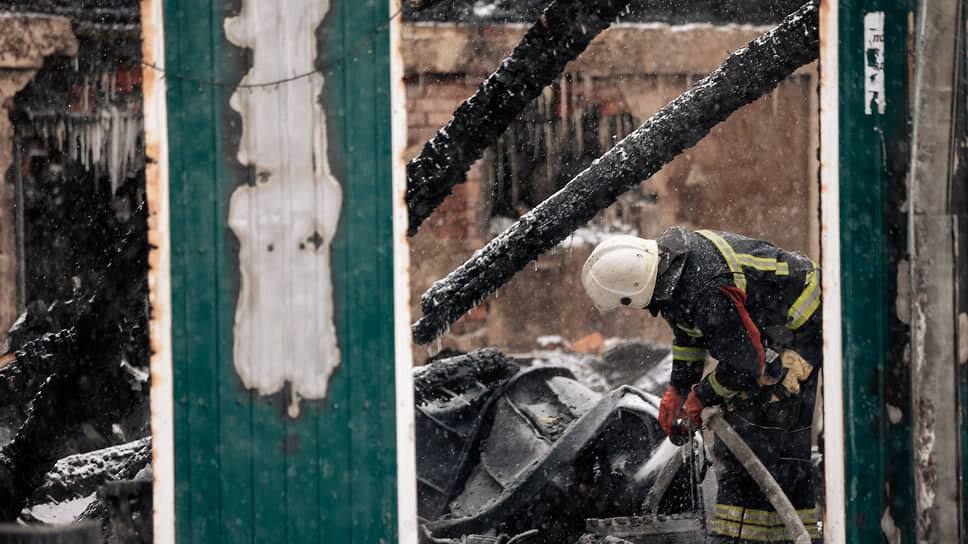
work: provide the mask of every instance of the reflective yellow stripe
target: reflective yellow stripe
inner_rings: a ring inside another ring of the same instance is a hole
[[[740,524],[736,523],[728,522],[719,519],[715,519],[710,523],[709,530],[711,533],[720,534],[732,537],[738,537],[740,533]]]
[[[689,328],[685,326],[680,324],[676,324],[677,328],[685,332],[690,337],[698,338],[703,336],[702,332],[698,329],[694,328]]]
[[[786,527],[770,528],[762,528],[751,525],[743,524],[739,537],[743,539],[764,542],[777,542],[790,541],[791,538]]]
[[[721,384],[718,380],[716,376],[716,372],[715,371],[709,374],[709,383],[712,387],[715,393],[720,396],[724,398],[731,398],[736,395],[739,391],[727,388]]]
[[[790,541],[792,538],[778,513],[774,511],[747,509],[737,506],[717,504],[715,508],[715,517],[710,526],[710,531],[714,533],[756,541],[773,542]],[[811,539],[821,538],[817,523],[817,508],[796,511],[804,525]]]
[[[777,275],[789,275],[789,265],[772,258],[758,257],[747,254],[737,254],[737,260],[742,265],[749,266],[758,270],[765,271],[773,271]]]
[[[706,348],[698,347],[690,347],[674,346],[673,349],[674,360],[685,361],[705,361],[708,351]]]
[[[748,509],[744,513],[744,522],[752,522],[762,526],[773,526],[782,525],[782,521],[776,512]]]
[[[804,324],[814,313],[820,305],[821,297],[821,291],[819,283],[818,272],[816,268],[807,273],[806,278],[806,287],[793,304],[788,312],[787,327],[791,330],[795,330]]]
[[[737,287],[745,293],[746,289],[746,279],[736,254],[732,248],[720,235],[708,230],[699,230],[697,233],[709,239],[719,250],[725,259],[730,270],[733,274],[734,282]]]
[[[743,507],[721,504],[716,504],[715,509],[715,515],[729,519],[739,521],[742,519],[743,511]]]

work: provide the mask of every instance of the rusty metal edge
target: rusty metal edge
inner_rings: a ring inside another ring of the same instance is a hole
[[[820,6],[820,196],[823,311],[823,372],[824,460],[826,497],[823,528],[824,540],[827,544],[845,542],[845,510],[843,398],[841,308],[839,197],[839,123],[838,3],[830,0],[822,0]]]
[[[166,88],[162,73],[148,66],[165,66],[164,45],[163,6],[162,0],[142,0],[140,6],[142,37],[143,102],[146,163],[146,196],[148,205],[149,285],[150,320],[149,324],[151,355],[150,359],[151,385],[150,401],[151,415],[153,486],[153,525],[154,541],[158,543],[173,543],[175,538],[174,491],[174,448],[171,325],[170,258],[168,152]]]
[[[405,155],[407,135],[406,92],[402,46],[402,25],[400,17],[394,17],[389,28],[390,44],[390,70],[392,157],[394,292],[394,307],[396,430],[398,542],[402,544],[416,544],[418,540],[416,450],[414,400],[410,327],[409,244],[407,236],[408,212],[404,198],[406,186],[406,159]],[[388,0],[390,14],[396,13],[400,9],[395,0]]]

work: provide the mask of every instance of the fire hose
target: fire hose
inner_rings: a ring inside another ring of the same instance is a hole
[[[704,423],[740,462],[761,489],[776,511],[793,537],[794,544],[810,544],[811,539],[803,523],[789,499],[776,481],[759,459],[746,443],[724,418],[720,407],[707,407],[702,412],[701,416]]]

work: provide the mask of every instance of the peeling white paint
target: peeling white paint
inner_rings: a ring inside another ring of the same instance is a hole
[[[903,414],[900,408],[886,403],[886,408],[889,421],[893,424],[898,424],[901,422]]]
[[[885,17],[884,12],[871,12],[865,14],[864,21],[865,60],[864,75],[865,103],[865,113],[870,116],[876,107],[877,113],[883,114],[886,106],[885,93],[884,64],[884,53],[885,49],[884,36],[884,27]]]
[[[330,377],[341,360],[333,320],[333,291],[330,266],[330,245],[336,230],[341,206],[342,191],[327,162],[325,112],[317,101],[323,87],[323,75],[314,74],[271,86],[237,88],[229,104],[242,115],[243,131],[238,154],[239,162],[255,170],[256,184],[237,188],[230,199],[229,226],[238,238],[241,287],[235,318],[234,365],[245,386],[266,395],[278,392],[287,382],[291,384],[290,417],[298,417],[300,399],[325,399]],[[329,1],[299,0],[282,4],[265,0],[244,0],[240,14],[224,22],[228,40],[252,51],[252,67],[241,84],[275,81],[313,72],[316,48],[315,30],[329,9]]]
[[[893,519],[888,508],[885,508],[880,522],[880,526],[887,542],[891,544],[899,544],[901,541],[901,534],[899,528]]]

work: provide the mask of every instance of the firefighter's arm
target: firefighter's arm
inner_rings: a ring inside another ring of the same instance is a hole
[[[670,380],[670,384],[674,386],[681,392],[686,392],[701,379],[708,351],[705,338],[699,329],[689,328],[681,324],[674,324],[673,360]]]
[[[746,310],[746,297],[744,292],[733,286],[723,286],[708,295],[708,311],[704,313],[703,330],[709,340],[709,353],[719,361],[716,369],[701,380],[694,390],[694,394],[703,405],[710,406],[720,404],[738,394],[751,389],[762,372],[764,361],[764,350],[759,331]]]
[[[670,322],[675,332],[673,347],[673,359],[670,386],[663,396],[659,409],[659,423],[667,435],[671,434],[672,427],[682,414],[682,408],[686,397],[692,388],[700,379],[708,351],[705,345],[705,340],[699,330],[687,327],[681,324]]]

